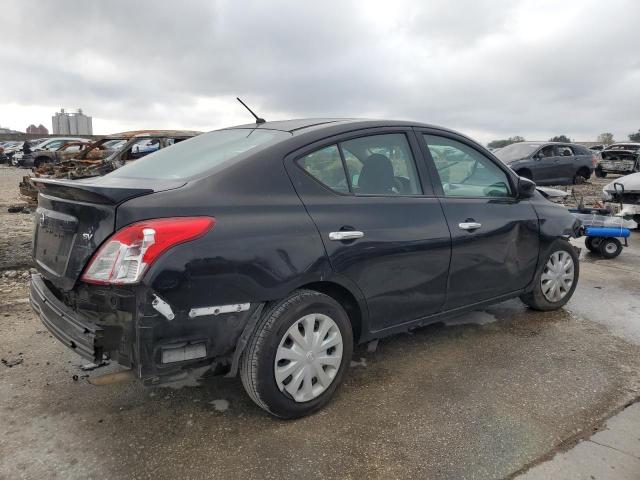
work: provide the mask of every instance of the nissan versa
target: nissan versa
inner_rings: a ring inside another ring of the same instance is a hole
[[[80,180],[33,179],[39,191],[33,252],[38,270],[31,282],[31,304],[51,333],[79,354],[97,363],[106,356],[129,368],[147,385],[170,381],[193,370],[240,376],[244,387],[255,403],[277,417],[292,418],[309,414],[327,403],[348,370],[354,345],[437,321],[516,296],[536,311],[561,308],[573,294],[579,277],[578,257],[567,239],[579,235],[580,225],[567,210],[542,198],[531,181],[519,177],[479,144],[453,131],[413,122],[317,119],[259,123],[210,132],[144,157],[102,177]]]

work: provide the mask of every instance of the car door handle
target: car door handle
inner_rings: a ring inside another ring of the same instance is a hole
[[[335,232],[329,232],[329,239],[333,241],[341,241],[357,239],[364,237],[364,233],[361,231],[339,231]]]
[[[480,223],[474,222],[461,222],[463,223],[459,223],[459,228],[465,230],[474,230],[480,228],[482,225]]]

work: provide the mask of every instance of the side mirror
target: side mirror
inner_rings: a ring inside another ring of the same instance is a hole
[[[531,180],[524,177],[518,177],[518,198],[530,198],[534,195],[536,188],[536,184]]]

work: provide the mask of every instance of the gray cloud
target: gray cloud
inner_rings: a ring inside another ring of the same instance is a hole
[[[243,96],[267,118],[318,116],[371,116],[412,119],[448,126],[476,136],[483,141],[521,133],[528,138],[543,138],[562,133],[578,139],[591,139],[603,131],[614,131],[619,138],[640,127],[640,51],[639,3],[635,0],[581,1],[486,0],[410,2],[354,1],[296,2],[272,1],[204,1],[172,2],[111,0],[103,2],[10,0],[3,2],[3,18],[8,19],[0,30],[0,124],[11,124],[11,113],[22,106],[78,106],[110,126],[212,128],[247,119],[243,111],[233,103],[236,95]]]

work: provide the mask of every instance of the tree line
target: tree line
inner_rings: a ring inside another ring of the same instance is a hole
[[[490,148],[501,148],[511,144],[526,141],[524,137],[518,136],[514,136],[506,139],[494,140],[486,144]],[[600,143],[607,145],[615,143],[613,134],[609,132],[605,132],[598,135],[597,140]],[[550,142],[555,142],[570,143],[572,140],[565,135],[558,135],[549,139]],[[634,142],[640,142],[640,128],[637,132],[629,134],[628,137],[629,141]]]

